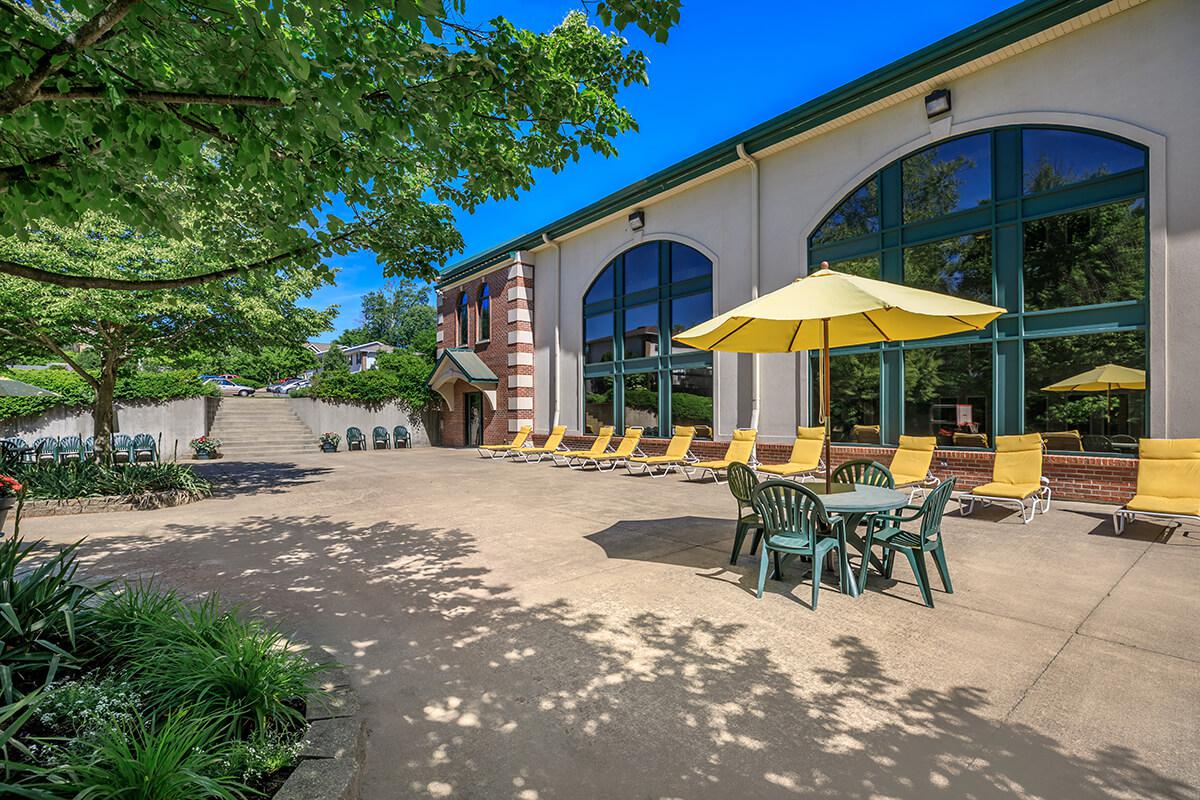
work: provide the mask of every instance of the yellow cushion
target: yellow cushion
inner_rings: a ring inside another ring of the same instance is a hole
[[[1126,508],[1131,510],[1167,514],[1176,514],[1190,516],[1200,516],[1200,497],[1165,497],[1138,493],[1127,503]]]
[[[798,427],[796,439],[787,464],[797,467],[805,467],[790,470],[791,472],[806,471],[816,468],[820,460],[825,436],[825,430],[823,426],[814,427]]]
[[[652,464],[675,463],[682,461],[682,458],[678,458],[670,455],[662,455],[660,456],[651,456],[633,457],[627,460],[637,463]]]
[[[691,466],[701,469],[720,470],[727,469],[734,460],[722,460],[696,462]]]
[[[993,468],[993,482],[1003,484],[1039,486],[1042,475],[1042,441],[1039,433],[1014,436],[996,436],[996,455]]]
[[[695,431],[695,427],[676,426],[674,430],[674,435],[668,444],[664,458],[668,457],[672,460],[681,460],[686,456],[689,450]]]
[[[918,476],[910,474],[892,472],[895,487],[901,487],[913,484],[925,482],[929,472],[923,473]]]
[[[517,433],[512,442],[507,444],[483,445],[480,449],[495,451],[506,450],[522,446],[530,434],[531,430],[530,426],[522,426]]]
[[[971,488],[970,494],[983,496],[1016,499],[1022,500],[1038,492],[1041,487],[1040,483],[1018,483],[992,482]]]
[[[901,435],[899,441],[899,446],[893,457],[890,468],[897,485],[922,481],[928,473],[936,445],[936,437],[922,437]],[[907,480],[901,481],[903,475]]]
[[[737,461],[744,463],[748,462],[753,454],[757,431],[752,429],[735,429],[729,446],[724,457],[724,461],[729,462]]]
[[[810,464],[792,463],[770,465],[761,465],[755,468],[757,471],[777,475],[789,475],[806,472],[810,472],[816,469],[817,463]]]
[[[1137,484],[1137,495],[1165,498],[1194,498],[1200,490],[1200,438],[1186,439],[1141,439],[1139,449],[1139,464]]]

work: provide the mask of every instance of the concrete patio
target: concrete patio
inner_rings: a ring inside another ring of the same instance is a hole
[[[304,456],[293,464],[212,464],[203,468],[231,482],[212,500],[161,511],[31,519],[24,535],[64,543],[88,535],[83,551],[94,576],[160,575],[170,584],[256,605],[351,668],[365,704],[370,733],[364,797],[561,798],[974,798],[1200,798],[1200,539],[1140,522],[1116,539],[1104,507],[1062,504],[1027,527],[1001,509],[948,520],[946,548],[956,594],[935,593],[936,609],[924,608],[905,564],[897,564],[894,582],[873,576],[859,600],[840,595],[828,572],[817,613],[808,610],[809,583],[771,582],[764,600],[755,600],[756,559],[728,566],[734,506],[726,487],[481,460],[466,451],[416,450]]]

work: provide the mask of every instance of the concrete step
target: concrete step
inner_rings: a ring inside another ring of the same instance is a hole
[[[227,437],[234,438],[254,438],[265,435],[277,438],[285,438],[291,436],[308,436],[312,435],[308,428],[304,426],[295,426],[289,425],[285,426],[265,425],[264,426],[244,427],[235,428],[222,426],[213,426],[210,430],[210,434],[219,438]]]

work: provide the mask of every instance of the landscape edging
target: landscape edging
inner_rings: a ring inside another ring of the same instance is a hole
[[[133,496],[123,495],[86,497],[58,500],[30,500],[23,503],[21,515],[23,519],[27,518],[92,513],[100,513],[157,509],[179,506],[205,498],[201,495],[184,490],[177,489],[154,492],[148,492]]]
[[[367,733],[365,719],[359,714],[360,706],[357,693],[351,685],[345,670],[337,669],[329,672],[322,684],[326,700],[319,704],[311,704],[305,713],[310,725],[297,766],[274,796],[274,800],[358,800],[361,774],[365,759]]]

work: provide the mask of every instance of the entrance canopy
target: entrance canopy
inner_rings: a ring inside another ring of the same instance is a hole
[[[454,382],[461,382],[481,392],[493,411],[496,407],[496,392],[499,380],[495,373],[471,350],[458,348],[445,349],[438,359],[427,382],[428,386],[442,396],[450,410],[454,410]]]

